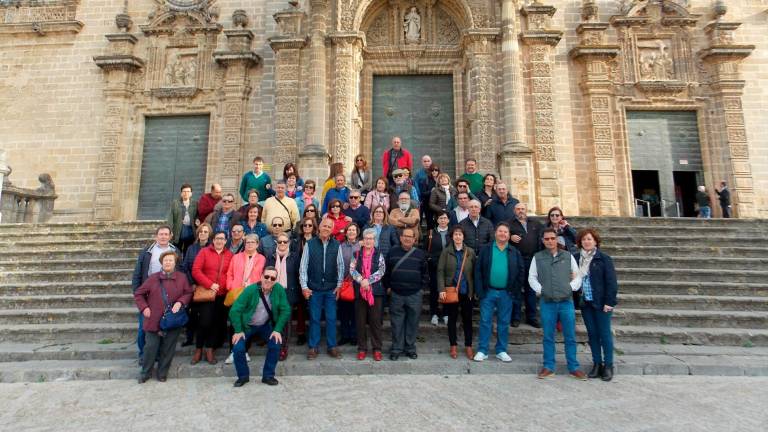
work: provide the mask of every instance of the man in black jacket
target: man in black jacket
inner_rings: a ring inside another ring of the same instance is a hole
[[[541,238],[544,227],[542,224],[527,217],[527,206],[523,203],[517,203],[514,208],[515,214],[515,218],[510,221],[511,231],[511,243],[521,254],[525,262],[525,278],[523,298],[525,305],[525,309],[526,323],[536,328],[541,328],[537,317],[537,298],[535,293],[531,288],[527,281],[531,261],[536,253],[543,249]],[[512,327],[518,327],[521,321],[521,302],[516,302],[513,308],[511,323]]]
[[[429,283],[429,277],[425,252],[415,247],[416,233],[412,228],[403,228],[400,238],[401,245],[395,246],[389,251],[386,261],[386,272],[383,280],[384,285],[391,294],[389,309],[392,332],[392,347],[390,353],[390,360],[396,361],[403,352],[411,359],[418,358],[415,346],[419,321],[422,305],[422,293]]]
[[[720,188],[714,188],[719,198],[720,204],[722,211],[722,218],[731,218],[731,203],[730,192],[725,181],[720,182]]]
[[[465,234],[464,244],[477,251],[493,241],[494,237],[494,225],[488,220],[480,215],[482,206],[478,200],[471,200],[469,204],[469,215],[458,224],[463,227]]]

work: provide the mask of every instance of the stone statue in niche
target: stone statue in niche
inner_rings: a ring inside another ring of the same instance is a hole
[[[409,11],[405,16],[403,24],[405,36],[406,43],[419,43],[420,39],[421,23],[421,18],[416,7],[412,7]]]
[[[640,74],[641,79],[647,81],[664,81],[674,79],[674,66],[673,61],[669,53],[669,46],[665,41],[659,40],[653,40],[655,41],[638,42]]]
[[[194,85],[197,70],[196,57],[189,57],[185,59],[180,54],[176,54],[173,61],[169,62],[166,68],[165,75],[165,85],[171,87],[189,87]]]

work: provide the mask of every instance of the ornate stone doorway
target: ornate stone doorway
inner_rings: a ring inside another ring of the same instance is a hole
[[[413,155],[415,167],[421,165],[417,162],[422,155],[429,154],[436,163],[453,178],[456,164],[453,104],[453,87],[451,75],[403,75],[399,76],[373,76],[372,125],[372,156],[373,174],[376,178],[381,175],[380,155],[389,147],[390,139],[394,134],[401,137],[405,146]]]

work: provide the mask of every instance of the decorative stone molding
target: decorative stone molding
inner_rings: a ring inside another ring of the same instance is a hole
[[[10,34],[33,33],[43,37],[47,34],[64,33],[78,34],[84,24],[76,19],[76,13],[80,0],[50,0],[45,2],[33,0],[17,0],[10,2],[0,2],[0,34]]]
[[[361,32],[337,32],[328,36],[334,47],[334,68],[333,91],[335,112],[333,122],[333,149],[332,153],[334,162],[342,162],[346,166],[353,166],[352,159],[359,150],[360,124],[358,90],[362,60],[362,50],[365,45],[365,34]]]
[[[474,157],[485,170],[491,172],[497,172],[496,156],[499,152],[496,130],[496,105],[497,97],[495,89],[494,64],[494,58],[497,52],[496,41],[500,34],[500,29],[471,29],[465,31],[462,42],[465,52],[465,57],[468,65],[470,101],[467,118],[469,122],[472,144],[466,157]]]
[[[543,43],[552,46],[556,46],[563,36],[563,32],[559,30],[553,30],[551,27],[552,23],[551,18],[556,12],[556,7],[544,5],[536,1],[530,5],[522,7],[520,11],[522,16],[526,18],[526,29],[521,36],[528,44],[539,43]]]
[[[304,177],[313,179],[320,184],[327,174],[325,167],[330,159],[328,144],[328,128],[326,116],[327,102],[327,66],[326,33],[327,26],[326,17],[329,11],[328,6],[328,0],[310,0],[309,45],[309,74],[312,78],[307,85],[308,98],[307,103],[307,121],[306,134],[303,145],[299,153],[299,162],[301,171]]]

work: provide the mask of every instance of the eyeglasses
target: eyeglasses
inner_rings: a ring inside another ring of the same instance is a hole
[[[263,275],[263,279],[269,281],[275,281],[278,279],[276,278],[278,277],[274,276]]]
[[[365,160],[362,158],[358,158],[357,157],[356,162],[361,162]]]
[[[551,214],[548,216],[553,217],[562,217],[562,215],[560,214]]]
[[[399,178],[405,176],[402,174],[398,174],[393,176],[396,178]]]
[[[544,237],[543,240],[546,241],[555,241],[556,239],[556,237]]]
[[[460,184],[456,187],[461,188],[467,188],[468,186],[464,184]]]
[[[316,212],[316,210],[314,209],[306,209],[305,213],[306,211],[307,213],[311,212]]]
[[[401,235],[402,238],[415,238],[415,236],[409,235]]]
[[[312,185],[306,185],[305,184],[304,189],[313,189],[316,188]]]
[[[314,225],[312,224],[303,224],[302,227],[307,228],[314,228]]]
[[[272,224],[272,227],[281,227],[284,225],[282,224]]]
[[[226,241],[226,237],[216,237],[215,236],[214,241]]]
[[[341,208],[341,206],[339,205],[332,205],[331,208]]]
[[[287,244],[289,243],[288,240],[278,240],[277,243],[280,244]]]
[[[222,203],[234,203],[234,200],[222,200]]]
[[[244,243],[249,244],[258,244],[258,241],[252,240],[248,240]]]
[[[359,199],[362,197],[358,196],[351,196],[348,198],[353,199]]]

